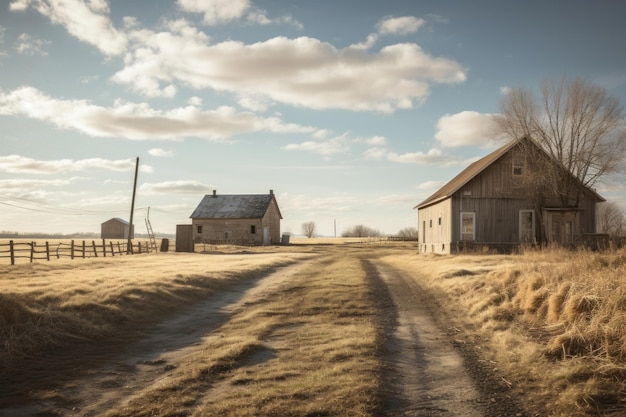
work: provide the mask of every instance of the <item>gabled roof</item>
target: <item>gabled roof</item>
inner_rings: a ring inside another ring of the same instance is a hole
[[[129,222],[117,217],[115,217],[110,219],[103,223],[112,222],[110,221],[115,221],[121,223],[125,225],[129,225]]]
[[[496,161],[519,143],[524,138],[512,141],[501,147],[484,157],[471,164],[441,188],[414,208],[418,209],[435,203],[450,197],[457,191],[485,169]]]
[[[249,194],[219,195],[215,192],[211,195],[205,195],[189,218],[196,219],[200,218],[207,219],[239,219],[262,218],[265,214],[271,202],[274,201],[278,208],[273,191],[268,194]],[[281,219],[283,219],[279,209],[278,211]]]
[[[525,137],[523,137],[512,141],[502,146],[486,156],[471,164],[441,188],[429,197],[413,208],[419,209],[436,203],[445,199],[449,198],[461,188],[483,171],[488,167],[494,163],[521,142],[526,141],[533,144],[542,152],[543,152],[532,140]],[[581,187],[587,190],[599,201],[606,201],[602,197],[593,190],[583,185],[577,181]]]

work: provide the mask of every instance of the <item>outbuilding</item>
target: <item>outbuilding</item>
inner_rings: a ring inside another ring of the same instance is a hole
[[[227,243],[251,245],[281,244],[280,223],[282,216],[274,193],[272,189],[268,194],[229,194],[219,195],[215,189],[211,195],[205,195],[190,217],[192,222],[194,241],[198,243],[202,242],[209,243]]]
[[[130,231],[130,238],[133,239],[134,237],[134,230],[132,230],[128,222],[120,218],[112,218],[101,224],[101,239],[128,239]]]

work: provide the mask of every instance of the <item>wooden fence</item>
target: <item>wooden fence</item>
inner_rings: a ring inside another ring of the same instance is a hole
[[[154,251],[149,242],[132,242],[130,249],[127,242],[112,241],[108,241],[104,240],[81,241],[59,242],[55,244],[51,244],[47,241],[43,242],[29,241],[31,242],[16,242],[11,240],[7,243],[0,243],[0,258],[9,258],[11,265],[15,265],[17,259],[29,259],[30,263],[36,260],[45,260],[49,261],[54,258],[68,257],[72,259],[78,258],[82,259],[96,257],[119,256],[129,254],[146,254]]]

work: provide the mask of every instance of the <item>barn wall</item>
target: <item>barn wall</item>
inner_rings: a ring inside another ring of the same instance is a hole
[[[262,245],[263,231],[261,219],[192,219],[193,230],[193,234],[195,242],[218,243],[228,243],[250,245]],[[254,225],[254,233],[251,232]]]
[[[450,249],[452,240],[451,225],[451,201],[448,199],[438,203],[418,210],[418,225],[420,252],[425,253],[450,253]]]
[[[276,203],[273,199],[269,205],[263,218],[261,222],[263,227],[269,227],[270,239],[270,244],[277,244],[281,242],[280,219],[280,213]]]
[[[121,222],[115,219],[111,219],[101,224],[101,239],[128,239],[129,225]],[[131,238],[134,238],[134,232],[131,236]]]

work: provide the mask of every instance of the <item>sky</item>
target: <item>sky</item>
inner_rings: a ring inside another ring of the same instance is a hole
[[[0,0],[0,230],[51,233],[99,232],[101,223],[115,216],[129,220],[136,158],[139,162],[134,218],[137,232],[143,232],[146,216],[156,233],[175,233],[176,224],[191,224],[190,215],[205,194],[264,194],[274,190],[283,218],[280,231],[300,235],[303,222],[315,221],[318,236],[334,236],[358,224],[392,235],[418,223],[414,207],[468,165],[501,144],[489,127],[504,95],[513,88],[538,88],[543,79],[575,75],[590,79],[626,105],[625,2],[617,0],[331,0]],[[626,187],[618,183],[601,184],[597,191],[608,200],[626,206]]]

